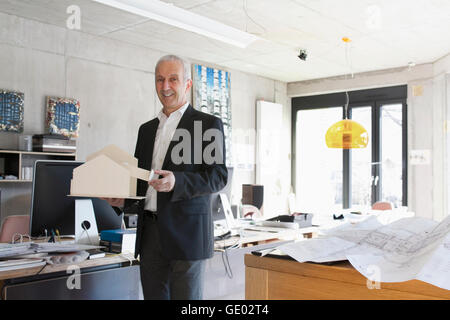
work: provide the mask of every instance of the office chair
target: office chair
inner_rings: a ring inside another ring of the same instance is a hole
[[[12,215],[6,217],[3,222],[1,227],[0,236],[0,243],[10,243],[14,239],[12,239],[15,234],[22,235],[28,235],[29,233],[30,215]]]
[[[380,201],[375,203],[372,205],[372,210],[392,210],[392,204],[389,202],[384,202]]]

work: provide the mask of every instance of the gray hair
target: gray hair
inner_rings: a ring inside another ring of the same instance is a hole
[[[155,75],[157,69],[160,64],[161,63],[165,61],[176,61],[180,62],[183,66],[184,71],[183,78],[184,82],[191,79],[191,67],[190,63],[186,60],[178,56],[174,55],[165,55],[159,59],[155,67]]]

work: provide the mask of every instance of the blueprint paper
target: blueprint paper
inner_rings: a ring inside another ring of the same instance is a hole
[[[371,232],[376,229],[383,226],[380,220],[377,216],[370,216],[356,224],[346,223],[328,230],[323,230],[321,233],[327,237],[321,238],[315,238],[301,241],[301,245],[297,242],[288,244],[278,247],[279,250],[300,262],[310,261],[319,263],[337,261],[347,260],[347,254],[357,254],[365,252],[366,248],[362,246],[358,246],[357,243]]]
[[[450,219],[439,224],[431,220],[420,218],[405,218],[388,225],[373,230],[362,236],[356,244],[360,246],[366,247],[366,253],[352,254],[347,254],[347,257],[350,262],[358,271],[371,280],[383,282],[400,282],[415,279],[426,264],[449,231],[450,223]],[[379,279],[374,279],[370,274],[375,266],[378,270],[376,276]]]
[[[444,241],[434,252],[432,256],[416,278],[416,279],[433,284],[433,285],[450,290],[450,235],[447,235]]]
[[[334,237],[324,238],[311,239],[287,244],[277,247],[282,252],[292,257],[299,262],[303,262],[310,261],[319,263],[324,262],[347,260],[345,253],[349,249],[355,246],[354,243]]]
[[[385,225],[375,216],[355,224],[348,223],[326,231],[324,238],[313,239],[289,244],[278,247],[279,250],[289,255],[300,262],[310,261],[315,262],[328,262],[342,260],[348,260],[359,272],[372,281],[385,282],[401,282],[416,279],[424,281],[445,289],[450,290],[450,215],[440,223],[432,220],[416,217],[400,219]]]

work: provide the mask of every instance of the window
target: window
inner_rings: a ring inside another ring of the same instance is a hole
[[[393,87],[349,92],[349,117],[363,125],[370,135],[368,148],[344,150],[327,148],[325,141],[325,133],[330,126],[344,117],[345,93],[293,98],[292,103],[293,138],[292,142],[292,180],[297,202],[297,210],[316,213],[343,208],[368,209],[377,201],[390,201],[397,207],[407,205],[406,145],[407,147],[406,120],[407,109],[406,102],[406,86]]]

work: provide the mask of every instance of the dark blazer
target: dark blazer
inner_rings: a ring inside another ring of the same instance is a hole
[[[170,192],[157,192],[157,222],[159,231],[162,253],[167,259],[184,260],[194,260],[210,258],[213,254],[213,225],[211,211],[211,194],[222,190],[227,182],[228,174],[225,162],[225,146],[222,121],[216,117],[196,110],[189,105],[179,122],[177,129],[185,129],[190,133],[191,139],[190,163],[174,164],[171,158],[172,148],[180,142],[174,140],[170,143],[163,163],[162,170],[172,171],[176,179],[174,189]],[[159,119],[156,118],[141,125],[139,130],[135,152],[135,156],[138,160],[138,167],[151,171],[153,150]],[[203,141],[202,137],[205,131],[212,128],[220,130],[222,134],[222,163],[207,164],[201,156],[201,163],[195,164],[194,159],[194,143],[196,139],[201,139],[202,155],[205,148],[212,141]],[[145,199],[134,203],[127,200],[125,206],[125,212],[138,212],[138,218],[135,257],[142,251],[141,244]],[[137,186],[137,196],[145,196],[148,188],[148,182],[138,179]],[[202,136],[194,136],[194,121],[200,121],[202,125]]]

